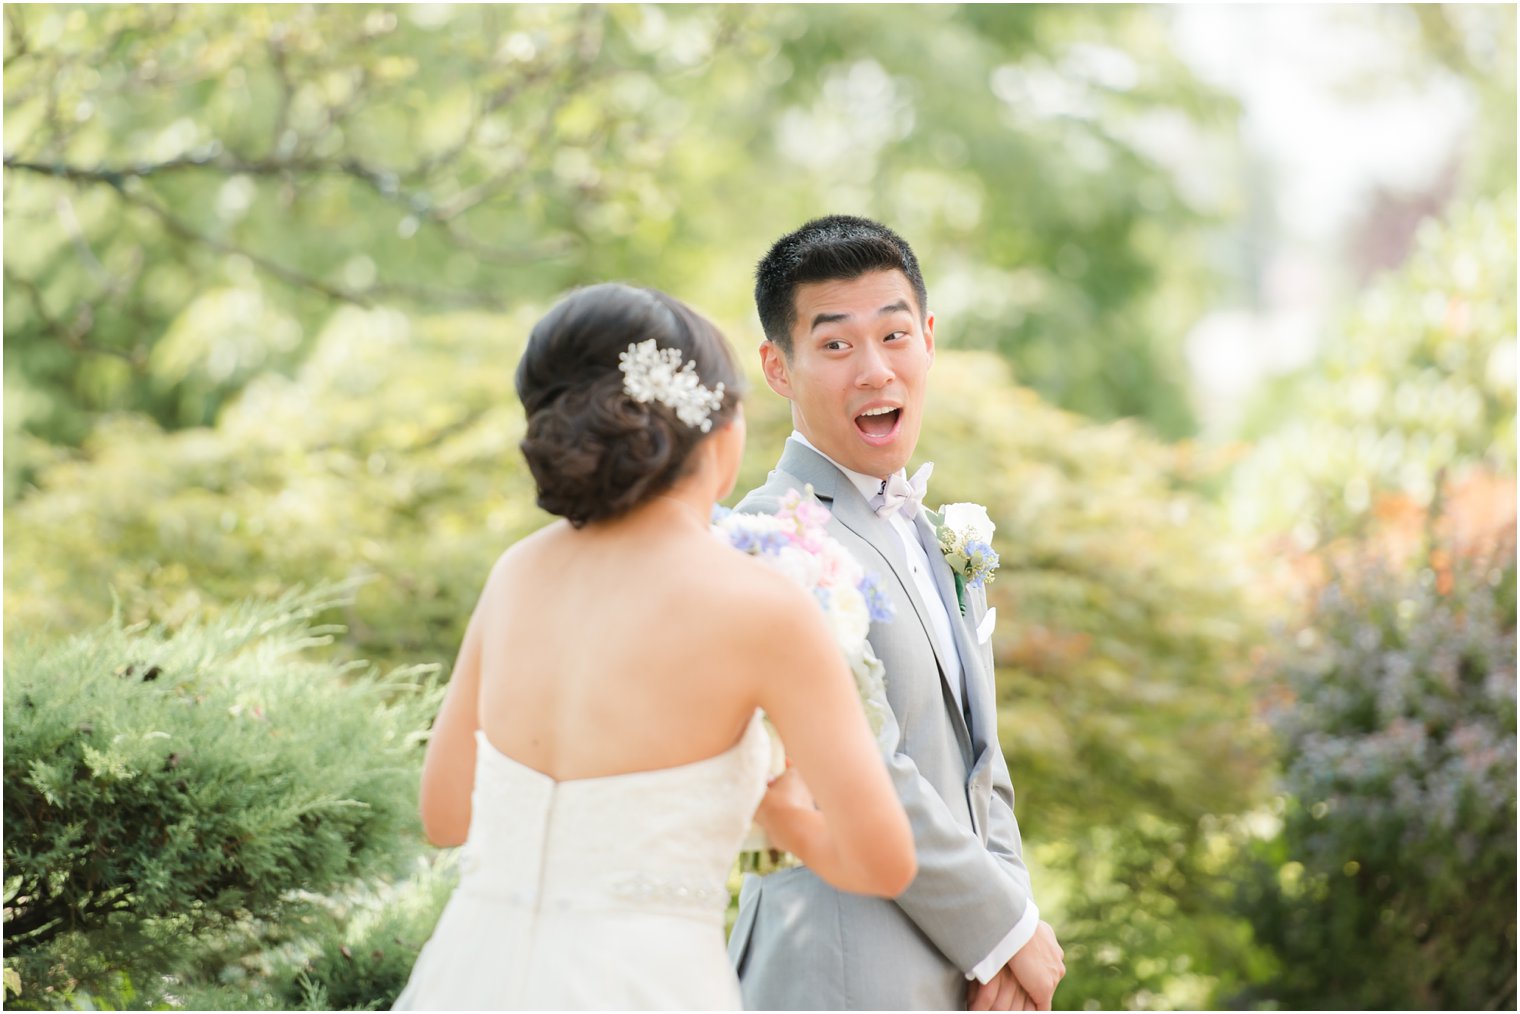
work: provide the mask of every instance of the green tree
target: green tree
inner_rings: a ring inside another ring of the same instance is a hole
[[[1165,13],[1153,9],[748,7],[20,6],[5,12],[6,389],[31,392],[17,424],[29,433],[77,444],[101,412],[134,408],[173,428],[211,422],[228,398],[264,370],[294,370],[336,303],[435,314],[456,308],[512,309],[583,282],[619,277],[669,288],[723,315],[748,321],[749,266],[781,227],[826,211],[868,212],[897,224],[924,252],[936,305],[955,323],[954,342],[1006,353],[1027,382],[1058,403],[1102,417],[1138,414],[1173,435],[1189,430],[1177,344],[1209,281],[1193,227],[1219,205],[1184,196],[1155,143],[1157,122],[1205,147],[1228,137],[1232,107],[1196,83],[1168,48]]]
[[[1515,473],[1516,367],[1516,208],[1512,191],[1499,199],[1478,201],[1452,209],[1446,221],[1426,223],[1408,263],[1376,281],[1328,341],[1322,360],[1275,397],[1267,413],[1273,424],[1237,471],[1230,497],[1238,525],[1257,533],[1293,530],[1308,545],[1367,527],[1378,496],[1397,491],[1428,507],[1439,491],[1441,473],[1480,468]]]
[[[37,422],[38,431],[77,440],[89,419],[77,410],[142,409],[173,426],[211,421],[223,400],[262,370],[288,368],[310,348],[311,328],[339,303],[411,307],[504,306],[521,292],[553,291],[597,271],[590,225],[644,183],[665,152],[631,115],[628,96],[652,87],[658,59],[639,66],[599,55],[629,17],[597,8],[480,7],[442,14],[422,8],[254,7],[14,7],[6,15],[6,332],[13,368],[56,399]]]

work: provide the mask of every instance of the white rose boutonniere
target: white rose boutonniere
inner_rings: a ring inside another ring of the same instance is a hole
[[[967,588],[978,589],[994,581],[1000,558],[991,545],[996,526],[982,505],[971,503],[953,503],[942,506],[938,512],[924,511],[935,530],[939,545],[954,574],[957,597],[962,615],[966,612],[965,592]]]

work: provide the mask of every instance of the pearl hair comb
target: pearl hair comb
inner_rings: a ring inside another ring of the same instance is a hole
[[[672,409],[683,423],[708,433],[712,426],[710,415],[721,407],[725,386],[720,381],[712,391],[702,385],[693,361],[682,362],[681,350],[670,348],[659,348],[655,338],[628,345],[627,350],[619,354],[619,368],[623,375],[623,389],[633,399],[642,403],[656,401]]]

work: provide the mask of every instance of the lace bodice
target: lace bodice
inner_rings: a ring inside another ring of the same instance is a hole
[[[721,921],[727,902],[727,875],[764,790],[770,746],[757,712],[738,743],[721,754],[676,767],[560,782],[504,755],[477,730],[477,763],[470,830],[460,858],[460,891],[542,914],[629,908]]]

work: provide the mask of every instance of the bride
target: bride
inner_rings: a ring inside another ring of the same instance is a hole
[[[438,846],[462,845],[460,881],[396,1009],[739,1008],[740,994],[723,945],[727,874],[751,820],[839,889],[890,897],[904,891],[916,872],[912,837],[840,652],[812,596],[783,576],[709,534],[710,510],[734,486],[745,440],[737,369],[716,327],[677,300],[654,291],[607,283],[571,293],[535,327],[517,371],[517,389],[528,416],[522,450],[537,484],[539,506],[564,518],[511,547],[494,565],[471,619],[425,756],[421,812],[428,837]],[[769,743],[756,709],[773,720],[795,766],[766,789]]]

